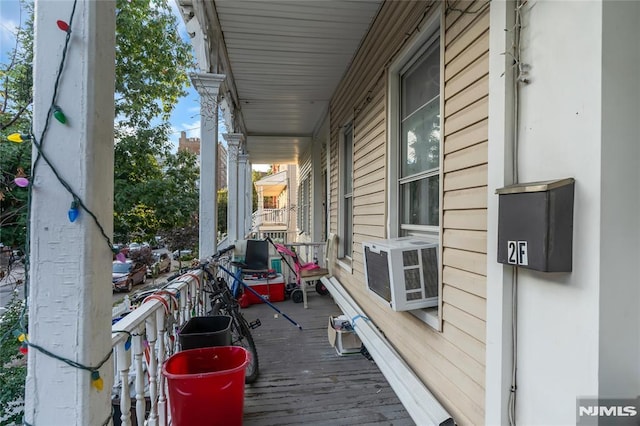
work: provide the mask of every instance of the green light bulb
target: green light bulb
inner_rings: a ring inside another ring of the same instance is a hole
[[[67,119],[60,107],[56,106],[54,106],[53,109],[53,115],[60,123],[65,124],[66,124]]]

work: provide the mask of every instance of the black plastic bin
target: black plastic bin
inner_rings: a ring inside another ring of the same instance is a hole
[[[231,345],[231,335],[230,330],[231,316],[217,315],[219,316],[212,316],[194,317],[187,321],[183,327],[179,330],[179,339],[182,350],[194,349],[218,346],[227,346]]]

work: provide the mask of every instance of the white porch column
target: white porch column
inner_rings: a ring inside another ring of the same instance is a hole
[[[247,193],[249,189],[247,179],[247,168],[249,155],[245,154],[240,154],[238,157],[238,218],[239,238],[244,238],[247,233],[247,214],[248,210],[247,201]]]
[[[232,244],[240,238],[240,225],[238,222],[239,187],[238,176],[238,161],[240,145],[243,137],[242,133],[232,133],[223,135],[228,144],[228,162],[227,166],[228,180],[228,212],[227,217],[228,239]]]
[[[190,78],[200,96],[201,133],[200,152],[199,239],[199,257],[203,258],[213,255],[217,249],[217,193],[216,189],[218,137],[218,90],[225,78],[223,74],[200,73],[193,73]]]
[[[113,367],[111,339],[111,287],[109,283],[112,259],[111,242],[113,227],[113,144],[115,53],[115,1],[77,2],[72,22],[73,0],[36,1],[35,7],[33,131],[49,163],[33,151],[34,165],[30,227],[29,338],[28,372],[26,382],[25,422],[34,425],[58,424],[83,426],[105,424],[111,420],[111,389],[113,382]],[[67,55],[54,102],[65,113],[66,125],[51,117],[45,133],[45,124],[49,115],[58,72],[67,34],[55,25],[58,19],[72,23]],[[99,226],[82,207],[78,217],[72,224],[67,213],[74,198],[53,175],[52,166],[77,197],[96,216]],[[103,382],[102,390],[92,387],[91,372],[70,365],[37,349],[35,345],[58,357],[92,368],[104,363],[97,371]]]

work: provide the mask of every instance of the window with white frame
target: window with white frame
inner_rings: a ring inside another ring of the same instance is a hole
[[[397,158],[397,163],[392,169],[394,173],[392,193],[396,193],[393,205],[398,205],[392,232],[400,236],[420,234],[437,237],[439,232],[440,204],[440,171],[441,117],[440,104],[441,80],[440,76],[441,64],[439,26],[430,28],[432,35],[405,57],[402,63],[397,64],[391,82],[392,107],[390,119],[395,137],[390,158]]]
[[[442,10],[438,10],[428,18],[417,37],[401,51],[389,67],[388,104],[388,123],[389,137],[388,152],[389,182],[388,191],[389,237],[415,235],[440,244],[441,192],[441,151],[442,75],[443,64],[441,26]],[[441,330],[441,316],[438,309],[414,309],[410,312],[437,330]]]
[[[341,135],[340,158],[340,200],[339,219],[340,241],[338,257],[351,259],[352,253],[353,219],[353,126],[350,124],[343,128]]]

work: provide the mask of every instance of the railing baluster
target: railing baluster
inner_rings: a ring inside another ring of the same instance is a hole
[[[151,403],[148,426],[157,426],[157,405],[158,383],[157,377],[158,375],[158,364],[156,354],[157,330],[156,325],[156,318],[153,316],[149,316],[145,322],[146,326],[146,336],[147,334],[149,360],[148,364],[149,384],[149,394]]]
[[[189,286],[187,284],[180,292],[180,312],[177,324],[181,324],[188,320],[188,302],[187,300],[189,291],[188,290]]]
[[[165,314],[161,309],[156,312],[156,322],[158,337],[157,355],[158,361],[158,373],[159,377],[158,384],[158,392],[157,411],[159,423],[160,426],[165,426],[168,424],[167,419],[167,413],[166,398],[164,386],[164,378],[161,372],[163,363],[164,363],[166,354],[165,349],[165,343],[166,345],[165,336],[168,334],[166,328]],[[170,307],[174,305],[170,303]]]
[[[132,346],[133,350],[135,374],[136,374],[135,380],[136,404],[136,415],[138,424],[143,424],[145,416],[144,378],[143,360],[142,360],[144,348],[143,339],[143,334],[139,328],[138,332],[133,334],[133,344]]]
[[[199,295],[199,288],[197,284],[197,281],[194,280],[191,284],[191,309],[190,311],[191,317],[197,316],[198,299]]]
[[[195,301],[196,305],[196,315],[201,316],[205,315],[205,310],[204,297],[205,295],[202,281],[200,281],[200,285],[197,285],[197,296]]]
[[[129,373],[131,362],[131,355],[129,351],[125,349],[125,342],[119,342],[116,348],[117,361],[120,377],[121,388],[120,391],[120,400],[121,422],[122,426],[131,426],[130,417],[130,412],[131,404],[129,382]]]

